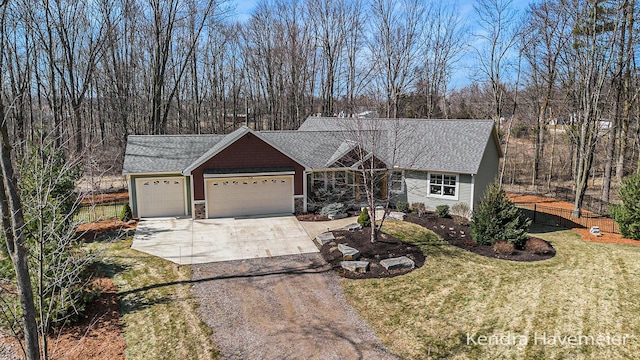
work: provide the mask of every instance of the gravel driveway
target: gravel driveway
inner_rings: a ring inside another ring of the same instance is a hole
[[[203,320],[213,329],[213,339],[225,359],[397,359],[381,343],[367,325],[346,302],[336,275],[330,271],[319,253],[276,257],[252,259],[228,262],[194,265],[194,292],[201,305],[200,309]]]

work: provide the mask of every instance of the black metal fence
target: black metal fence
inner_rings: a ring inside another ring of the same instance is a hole
[[[76,214],[74,219],[79,222],[85,223],[98,221],[100,220],[119,217],[123,206],[127,202],[116,202],[112,203],[106,203],[94,205],[81,205]]]
[[[548,187],[545,185],[536,185],[536,186],[517,184],[504,185],[506,191],[515,193],[549,197],[554,198],[559,201],[565,201],[571,203],[575,203],[575,190],[571,188],[555,186]],[[609,209],[610,203],[605,202],[595,196],[584,194],[582,208],[583,209],[597,214],[606,215],[610,214]]]
[[[617,225],[614,220],[606,216],[585,212],[578,218],[572,216],[574,211],[566,209],[551,207],[533,203],[520,203],[516,205],[522,210],[523,214],[533,220],[534,223],[552,226],[556,226],[568,228],[590,228],[594,226],[598,226],[602,232],[613,233],[619,234],[620,233]]]

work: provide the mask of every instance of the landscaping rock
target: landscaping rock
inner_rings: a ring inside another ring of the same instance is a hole
[[[375,209],[375,215],[377,220],[381,219],[385,212],[385,211],[384,207],[380,206],[376,206]],[[371,209],[367,207],[369,213],[371,216],[372,212]],[[361,211],[366,207],[363,207],[365,206],[361,207]]]
[[[350,231],[361,230],[362,228],[362,226],[361,225],[357,223],[353,223],[353,224],[346,225],[344,229]]]
[[[340,264],[342,268],[348,271],[360,273],[364,273],[368,271],[369,267],[369,262],[365,261],[341,261]]]
[[[390,218],[395,220],[404,221],[406,214],[403,212],[390,212],[388,216]]]
[[[316,236],[315,240],[318,245],[321,246],[334,240],[335,240],[333,233],[329,232],[324,232],[326,233],[322,233]]]
[[[337,214],[332,214],[328,215],[328,217],[330,220],[334,220],[346,218],[348,215],[345,213],[339,213]]]
[[[342,244],[338,244],[338,249],[343,255],[343,260],[351,261],[352,260],[357,260],[360,256],[360,252],[356,249],[347,245]]]
[[[384,268],[388,270],[403,269],[414,269],[415,265],[414,261],[405,256],[400,257],[392,258],[381,260],[380,263]]]

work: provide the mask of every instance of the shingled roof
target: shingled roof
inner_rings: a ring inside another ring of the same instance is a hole
[[[405,169],[427,170],[457,173],[477,174],[487,144],[498,147],[498,153],[502,155],[493,121],[487,120],[382,119],[364,119],[309,117],[297,131],[267,131],[255,132],[244,127],[226,135],[129,136],[123,168],[123,174],[184,172],[214,155],[247,132],[254,133],[309,169],[321,169],[329,167],[341,153],[349,150],[353,143],[362,144],[365,149],[392,166]]]
[[[180,173],[203,154],[214,146],[223,139],[226,135],[130,135],[128,137],[123,166],[123,174],[148,173]]]
[[[391,165],[406,169],[420,169],[446,172],[474,174],[478,173],[484,150],[488,144],[496,147],[501,157],[502,153],[493,120],[411,119],[366,119],[344,118],[310,117],[302,125],[299,131],[309,132],[342,131],[350,133],[355,137],[364,132],[371,133],[375,131],[380,131],[378,150],[372,151]]]

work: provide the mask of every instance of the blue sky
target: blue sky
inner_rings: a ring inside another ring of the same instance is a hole
[[[470,83],[473,71],[475,61],[474,59],[475,55],[471,50],[463,56],[462,60],[457,65],[456,71],[452,78],[451,85],[455,88],[460,88]],[[472,32],[476,29],[477,17],[474,8],[477,0],[425,0],[425,4],[431,1],[440,1],[451,4],[455,4],[458,8],[462,19],[466,19],[468,25]],[[235,8],[233,18],[243,21],[249,18],[258,0],[230,0],[230,5]],[[533,0],[512,0],[512,6],[521,14]]]
[[[255,0],[231,0],[230,3],[236,7],[236,16],[241,20],[245,19],[249,17],[255,5],[259,1]],[[453,4],[457,4],[464,16],[473,15],[473,5],[475,4],[476,0],[431,0],[434,1],[440,1],[449,3]],[[531,1],[524,1],[514,0],[514,6],[519,8],[523,8]]]

